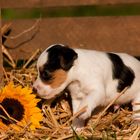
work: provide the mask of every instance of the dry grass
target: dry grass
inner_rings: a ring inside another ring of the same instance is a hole
[[[140,127],[139,127],[133,123],[132,116],[132,112],[129,106],[122,107],[118,109],[118,110],[114,112],[109,109],[110,107],[115,101],[118,97],[111,102],[106,108],[99,111],[90,118],[88,122],[86,127],[80,132],[74,132],[76,131],[71,128],[71,123],[74,118],[80,113],[86,109],[84,108],[79,112],[73,116],[72,117],[72,113],[70,103],[70,99],[68,93],[64,93],[63,95],[53,101],[54,102],[50,101],[40,102],[39,106],[41,107],[44,117],[41,123],[41,128],[36,130],[33,132],[28,130],[27,126],[20,132],[15,132],[14,130],[10,130],[4,133],[1,129],[0,132],[0,139],[3,140],[15,140],[19,139],[24,140],[32,140],[30,139],[39,140],[46,140],[55,139],[59,140],[70,139],[77,139],[79,140],[84,138],[86,139],[101,140],[99,139],[110,140],[127,140],[129,139],[134,140],[138,139],[138,138],[140,131]],[[27,85],[31,86],[37,75],[37,72],[35,66],[36,59],[39,52],[39,50],[35,51],[35,52],[23,66],[19,68],[16,67],[16,63],[13,60],[9,53],[3,45],[3,53],[7,56],[8,60],[8,62],[11,66],[11,68],[10,69],[6,67],[3,68],[4,75],[3,79],[4,83],[5,84],[10,81],[14,81],[15,84],[22,84],[20,85],[25,86]],[[34,63],[30,64],[30,63],[34,59]],[[3,27],[3,32],[5,32],[4,29]],[[122,92],[121,94],[126,94]],[[8,28],[10,27],[7,24]]]

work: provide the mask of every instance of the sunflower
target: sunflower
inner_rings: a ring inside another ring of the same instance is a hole
[[[23,87],[19,86],[15,86],[11,81],[8,85],[3,88],[0,92],[0,129],[7,130],[9,129],[7,128],[12,128],[19,131],[20,130],[23,128],[28,127],[32,130],[36,130],[35,129],[40,127],[40,121],[41,121],[43,117],[41,113],[41,110],[37,107],[37,103],[41,100],[35,98],[37,97],[33,94],[30,93],[32,93],[32,89],[28,87],[21,88]]]

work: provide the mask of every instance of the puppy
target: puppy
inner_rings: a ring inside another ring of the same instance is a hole
[[[34,83],[33,87],[36,89],[39,96],[45,99],[49,99],[54,98],[60,94],[63,90],[67,88],[70,92],[72,100],[73,114],[74,114],[84,107],[87,106],[86,111],[79,115],[73,122],[73,126],[79,128],[84,127],[84,121],[91,116],[92,111],[98,106],[104,106],[108,104],[126,87],[128,87],[127,91],[117,100],[117,104],[124,104],[128,102],[133,101],[133,110],[136,111],[140,110],[140,94],[140,62],[135,58],[127,54],[121,53],[107,53],[98,51],[82,49],[73,49],[61,44],[56,44],[49,47],[42,53],[38,59],[37,64],[38,75],[37,79]],[[140,113],[134,113],[134,119],[140,119]]]

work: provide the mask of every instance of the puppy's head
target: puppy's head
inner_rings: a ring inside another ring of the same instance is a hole
[[[33,87],[36,89],[39,96],[46,99],[50,99],[53,98],[66,88],[67,84],[68,74],[69,71],[72,67],[74,63],[74,61],[77,57],[77,53],[72,49],[63,45],[57,44],[56,45],[52,45],[45,50],[40,56],[38,59],[37,64],[38,76],[35,82],[34,83]]]

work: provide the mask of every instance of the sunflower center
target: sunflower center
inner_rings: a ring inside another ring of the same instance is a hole
[[[5,98],[2,102],[1,104],[10,116],[15,119],[19,121],[21,121],[23,119],[24,115],[24,107],[17,99],[9,98]],[[2,122],[7,125],[11,124],[12,122],[10,120],[2,118]],[[7,116],[1,108],[0,111],[0,115],[5,116],[3,117],[7,118]]]

